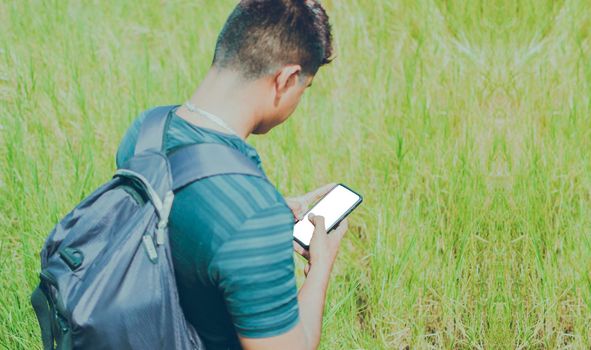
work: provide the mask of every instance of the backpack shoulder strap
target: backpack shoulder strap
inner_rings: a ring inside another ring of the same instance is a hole
[[[266,179],[264,172],[257,167],[256,164],[239,151],[229,146],[216,143],[203,143],[183,147],[175,151],[171,152],[168,156],[171,166],[173,181],[173,190],[176,191],[191,183],[210,176],[225,174],[241,174],[257,176]]]
[[[147,115],[142,123],[135,148],[134,155],[136,155],[148,149],[152,149],[161,150],[163,145],[163,136],[164,130],[169,118],[169,113],[173,108],[179,105],[169,105],[167,106],[160,106],[153,109]]]

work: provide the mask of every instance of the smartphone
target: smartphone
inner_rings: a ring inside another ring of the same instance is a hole
[[[303,247],[308,249],[314,229],[314,225],[309,221],[308,216],[311,212],[315,215],[322,215],[325,219],[325,225],[327,234],[333,229],[350,213],[363,201],[362,196],[343,184],[339,183],[319,200],[304,216],[301,220],[297,221],[294,226],[294,239]]]

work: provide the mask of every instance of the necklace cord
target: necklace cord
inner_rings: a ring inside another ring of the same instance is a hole
[[[211,113],[208,112],[194,105],[187,101],[184,105],[190,111],[194,113],[196,113],[205,117],[209,119],[222,127],[227,130],[232,134],[238,136],[238,134],[225,122],[220,118]]]

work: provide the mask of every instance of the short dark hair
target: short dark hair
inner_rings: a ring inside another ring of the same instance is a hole
[[[274,69],[286,64],[299,64],[302,68],[301,74],[314,75],[321,66],[330,62],[332,54],[332,38],[331,29],[326,12],[317,0],[241,0],[229,16],[218,37],[212,65],[219,68],[230,68],[240,71],[245,78],[255,79],[267,74],[273,73]]]

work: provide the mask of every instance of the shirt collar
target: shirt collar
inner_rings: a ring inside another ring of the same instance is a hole
[[[236,135],[220,131],[209,128],[198,126],[188,122],[182,118],[176,115],[176,107],[174,111],[175,116],[180,119],[193,128],[197,128],[204,132],[216,135],[219,140],[227,144],[228,144],[242,153],[254,162],[260,170],[264,172],[261,159],[257,151],[254,147],[238,136]]]

